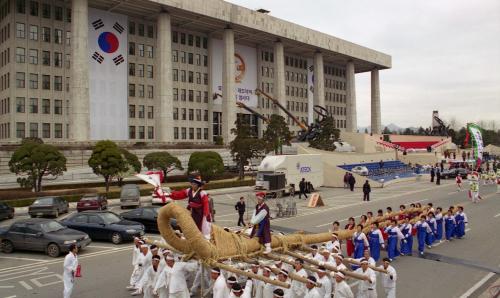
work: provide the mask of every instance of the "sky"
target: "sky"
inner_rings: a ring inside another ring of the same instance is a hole
[[[414,0],[318,0],[311,1],[293,0],[230,0],[229,2],[252,9],[264,8],[270,11],[270,15],[380,51],[392,56],[392,68],[380,71],[381,107],[382,124],[394,123],[402,127],[417,126],[427,127],[431,125],[432,111],[437,109],[444,122],[454,119],[459,126],[468,122],[496,120],[500,125],[500,0],[471,1],[467,0],[434,0],[430,1]],[[356,86],[358,127],[370,126],[370,73],[356,74]]]

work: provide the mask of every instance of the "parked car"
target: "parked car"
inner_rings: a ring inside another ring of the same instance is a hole
[[[253,165],[249,164],[251,165],[245,165],[244,167],[244,171],[248,172],[253,171],[257,171],[257,169],[258,171],[257,166]]]
[[[69,203],[63,199],[59,197],[42,197],[36,199],[33,204],[29,206],[28,213],[31,217],[48,216],[52,216],[56,218],[62,213],[67,213],[69,210]]]
[[[467,169],[463,168],[452,168],[450,169],[446,169],[441,172],[440,175],[442,179],[452,178],[456,178],[459,174],[463,179],[467,179],[467,174],[468,176],[469,172]]]
[[[122,186],[121,191],[120,198],[121,208],[123,209],[130,206],[135,207],[140,207],[140,190],[137,184],[126,184]]]
[[[132,240],[134,236],[143,236],[145,228],[143,224],[136,222],[123,219],[121,216],[109,211],[83,211],[83,212],[72,214],[60,222],[70,228],[84,232],[90,236],[92,240],[108,240],[115,244],[118,244],[124,241]]]
[[[367,176],[369,172],[367,168],[364,166],[356,166],[350,170],[354,173],[364,176]]]
[[[0,202],[0,219],[5,219],[7,218],[12,219],[14,216],[14,208],[7,205],[6,203]]]
[[[17,249],[22,250],[42,251],[52,257],[57,257],[62,253],[68,253],[70,244],[75,244],[81,249],[89,245],[91,240],[86,233],[68,228],[62,225],[57,221],[49,219],[26,219],[17,221],[8,228],[0,228],[0,241],[3,253],[10,253]]]
[[[146,206],[148,207],[143,207],[128,211],[120,214],[123,218],[129,220],[133,221],[138,222],[144,225],[147,232],[159,233],[159,229],[157,223],[158,212],[161,207],[155,206]],[[170,223],[174,230],[180,230],[180,228],[177,224],[176,219],[171,219]]]
[[[152,201],[152,205],[164,205],[168,202],[166,201],[165,201],[161,198],[157,196],[155,192],[153,191],[151,196],[152,198],[151,203]],[[169,194],[171,193],[171,189],[168,187],[164,187],[166,188],[163,188],[164,193],[168,193]]]
[[[104,195],[96,194],[86,194],[81,198],[79,202],[77,202],[77,211],[79,212],[89,210],[104,210],[108,208],[108,203],[106,198]]]

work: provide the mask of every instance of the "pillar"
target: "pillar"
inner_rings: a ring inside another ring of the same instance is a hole
[[[357,132],[357,121],[356,104],[355,81],[355,72],[354,63],[351,61],[349,61],[346,66],[346,108],[347,112],[346,131],[349,132]]]
[[[284,52],[284,46],[281,41],[277,41],[274,45],[274,93],[273,95],[275,99],[277,99],[282,106],[286,107],[285,79],[285,75]],[[278,109],[279,115],[283,116],[286,121],[287,115],[282,109]]]
[[[324,77],[324,69],[323,56],[321,52],[316,52],[314,55],[314,72],[313,76],[314,86],[313,101],[314,105],[318,105],[324,107],[325,107],[325,100]],[[310,109],[312,109],[315,107],[311,106]],[[314,115],[314,111],[313,113],[314,117],[318,115]]]
[[[171,24],[170,15],[165,12],[161,12],[158,16],[157,23],[158,30],[157,34],[158,38],[157,51],[157,64],[158,74],[156,77],[157,94],[156,101],[156,114],[155,121],[157,141],[162,142],[173,142],[173,101],[172,84],[171,37]]]
[[[216,91],[212,87],[213,83],[212,82],[213,79],[212,74],[213,60],[212,62],[213,50],[213,38],[212,34],[209,34],[208,39],[208,72],[209,76],[208,89],[209,94],[208,103],[208,108],[207,106],[208,112],[208,142],[213,144],[214,139],[213,128],[214,116],[213,118],[214,106],[214,101],[213,97]]]
[[[375,134],[381,134],[381,118],[380,95],[379,76],[379,72],[378,68],[371,71],[371,132]]]
[[[231,129],[235,127],[236,116],[237,110],[236,112],[235,95],[235,61],[234,56],[235,52],[234,39],[234,31],[230,28],[225,28],[223,35],[223,62],[222,85],[222,135],[224,144],[229,144],[235,137],[235,135],[231,134]]]
[[[88,141],[90,138],[90,122],[89,77],[89,63],[88,40],[88,0],[72,0],[72,19],[71,26],[72,38],[71,53],[72,63],[70,71],[71,103],[71,108],[70,139],[74,141]]]

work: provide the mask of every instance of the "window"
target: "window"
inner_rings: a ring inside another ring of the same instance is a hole
[[[208,65],[208,56],[207,55],[203,55],[203,64],[206,68]]]
[[[178,115],[179,111],[178,113],[178,108],[173,108],[173,120],[178,120]]]
[[[144,98],[144,85],[140,84],[138,84],[138,97]]]
[[[154,127],[150,126],[148,126],[148,139],[153,139],[154,137]]]
[[[147,117],[149,119],[153,119],[154,117],[154,107],[152,106],[148,106]]]
[[[154,37],[154,29],[152,25],[148,25],[147,28],[147,37],[152,38]]]
[[[208,140],[208,128],[204,128],[203,131],[205,141],[206,140]]]
[[[135,43],[133,42],[129,42],[129,55],[133,55],[131,56],[135,55]]]
[[[172,53],[172,62],[178,62],[178,52],[177,50],[173,50]]]
[[[196,98],[196,102],[201,102],[201,91],[197,91]]]
[[[45,18],[50,19],[51,17],[51,8],[50,4],[44,3],[42,3],[42,17]]]
[[[178,139],[179,138],[179,134],[178,127],[174,127],[174,139]]]
[[[135,105],[129,105],[129,118],[135,118]]]
[[[208,85],[208,73],[204,73],[204,85]]]
[[[54,100],[54,114],[58,115],[62,115],[62,100],[56,100],[58,99]]]
[[[189,128],[189,139],[192,139],[190,140],[194,139],[194,128]]]
[[[16,62],[19,63],[25,63],[25,49],[20,47],[17,47],[16,50]]]
[[[144,36],[144,24],[138,24],[138,35],[140,36]]]
[[[193,121],[194,119],[194,111],[193,109],[189,109],[188,115],[188,119],[189,121]]]
[[[139,126],[138,129],[138,138],[141,139],[145,139],[145,127],[143,126]]]
[[[194,63],[193,60],[193,53],[188,53],[188,64],[192,64],[191,65]]]
[[[201,65],[201,56],[200,54],[196,54],[195,59],[196,65],[199,66]]]
[[[25,88],[25,73],[23,72],[17,72],[16,75],[16,87],[19,88]]]
[[[173,31],[172,34],[172,42],[174,43],[178,43],[178,33],[177,31]]]
[[[16,137],[19,138],[25,138],[25,123],[23,122],[17,122],[16,125]]]
[[[42,51],[42,64],[46,66],[50,66],[50,52],[48,51]]]
[[[186,129],[187,128],[183,127],[181,129],[181,138],[185,140],[186,138]]]
[[[16,112],[19,113],[25,113],[25,98],[23,97],[16,97]]]
[[[208,38],[204,37],[203,40],[203,48],[206,49],[208,48]]]
[[[37,1],[30,1],[30,15],[34,16],[38,16],[39,5]]]
[[[186,89],[181,89],[181,101],[186,101]]]
[[[172,76],[173,76],[172,80],[173,78],[173,81],[178,81],[178,71],[177,69],[173,69]]]
[[[138,108],[138,118],[142,118],[140,119],[144,118],[145,114],[145,106],[143,105],[139,105]]]
[[[186,63],[186,52],[182,51],[181,52],[181,63]]]
[[[201,121],[201,109],[196,109],[196,121]]]
[[[153,78],[153,66],[151,65],[147,65],[146,68],[146,74],[147,78]]]
[[[30,123],[30,131],[29,136],[32,138],[38,138],[38,123]]]
[[[66,8],[66,21],[70,23],[71,23],[72,15],[72,10],[70,8]]]
[[[66,31],[66,46],[70,46],[71,44],[71,31]]]
[[[131,97],[135,97],[135,84],[129,84],[129,96]]]
[[[139,54],[140,57],[144,57],[144,44],[138,44],[138,48]]]
[[[54,42],[58,44],[62,44],[63,42],[63,31],[60,29],[55,29],[54,32]]]
[[[55,76],[54,79],[54,89],[57,91],[62,91],[63,82],[62,80],[62,76]]]
[[[26,6],[26,0],[16,0],[16,9],[17,13],[24,14],[25,14]]]
[[[188,97],[189,95],[188,100],[191,102],[195,101],[194,100],[194,92],[193,90],[189,90]]]
[[[42,123],[42,138],[50,138],[50,123]]]
[[[60,21],[64,20],[63,19],[63,11],[62,7],[56,6],[55,5],[54,17],[55,15],[55,20]]]
[[[186,120],[186,110],[187,109],[183,108],[181,110],[181,118],[182,116],[181,120]]]
[[[194,79],[194,77],[193,79],[194,73],[191,71],[189,71],[188,74],[188,81],[189,83],[193,83]]]
[[[16,23],[16,37],[19,38],[25,38],[25,24],[23,23]]]
[[[32,40],[37,41],[38,39],[38,26],[34,25],[30,25],[29,39]]]
[[[129,76],[135,76],[135,63],[129,63]]]
[[[36,64],[34,65],[38,64],[38,50],[34,49],[30,49],[29,52],[29,63],[32,64]]]
[[[208,93],[206,90],[204,93],[204,103],[208,103]]]
[[[41,33],[42,41],[46,42],[50,42],[51,40],[51,32],[50,28],[46,27],[42,27]]]
[[[50,99],[42,99],[42,114],[50,114]]]
[[[30,73],[29,78],[29,88],[32,89],[38,89],[38,74]]]
[[[181,44],[185,45],[186,43],[186,34],[184,33],[180,33],[180,40]]]
[[[60,123],[56,123],[54,126],[54,137],[57,138],[62,138],[62,124]]]
[[[193,46],[194,36],[192,34],[188,34],[188,44],[189,46]]]
[[[202,137],[201,132],[201,128],[196,128],[196,139],[201,139]]]
[[[54,66],[57,67],[62,67],[62,53],[54,52]]]
[[[135,126],[129,126],[129,139],[135,139],[136,137],[136,133]]]
[[[137,71],[137,76],[142,77],[144,77],[144,64],[138,64]]]
[[[200,48],[201,46],[201,38],[200,36],[196,36],[195,39],[195,43],[196,47]]]
[[[173,88],[173,99],[174,101],[178,101],[178,88]]]
[[[50,90],[50,76],[48,75],[42,75],[42,89],[46,90]]]
[[[148,98],[151,98],[151,100],[154,96],[154,87],[151,85],[149,85],[147,86]]]
[[[186,72],[185,70],[181,70],[181,82],[186,82]]]
[[[197,72],[196,75],[196,82],[197,84],[201,84],[201,73]]]
[[[129,34],[131,35],[135,35],[135,22],[129,21]]]
[[[148,45],[146,45],[146,49],[147,57],[150,58],[154,58],[153,51],[153,47]]]

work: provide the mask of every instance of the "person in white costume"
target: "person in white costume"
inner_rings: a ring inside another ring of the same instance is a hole
[[[169,288],[171,277],[173,271],[173,267],[175,263],[175,259],[173,255],[172,254],[168,254],[165,256],[165,260],[166,264],[160,274],[154,287],[153,294],[158,296],[160,298],[168,298]]]
[[[290,297],[301,298],[305,296],[306,290],[305,284],[296,280],[292,280],[291,285],[292,296]],[[307,278],[307,273],[303,267],[304,260],[300,259],[296,259],[295,261],[294,270],[293,274],[300,276],[304,278]]]
[[[152,255],[152,261],[151,266],[145,269],[144,273],[142,277],[137,286],[138,290],[131,295],[138,295],[142,293],[144,294],[143,298],[153,298],[154,296],[153,292],[157,281],[157,278],[160,272],[159,269],[159,265],[161,257],[158,255]]]
[[[170,280],[169,289],[169,298],[189,298],[190,296],[187,284],[186,278],[189,273],[193,273],[198,267],[198,262],[194,261],[187,262],[175,262],[174,266],[173,266]]]
[[[318,290],[317,286],[318,286],[316,277],[312,276],[308,276],[307,279],[306,288],[307,290],[305,295],[304,298],[323,298]]]
[[[318,266],[317,279],[318,285],[321,286],[317,289],[320,293],[321,297],[328,298],[330,298],[332,293],[332,282],[328,275],[326,271],[326,268],[322,266]]]
[[[361,262],[361,267],[354,271],[355,273],[365,275],[365,280],[360,280],[356,297],[359,298],[377,298],[376,283],[376,276],[375,271],[368,267],[368,260],[364,259]]]
[[[381,276],[382,281],[382,285],[384,288],[385,293],[387,298],[395,298],[396,296],[396,288],[397,274],[395,268],[390,265],[390,261],[388,258],[384,258],[383,261],[383,265],[379,266],[381,268],[385,269],[388,273],[384,273],[378,272]]]
[[[66,298],[70,298],[73,290],[75,274],[78,266],[78,260],[77,256],[78,248],[75,244],[70,244],[69,251],[64,260],[63,269],[63,282],[64,286],[63,297]]]
[[[335,273],[335,281],[336,285],[334,293],[334,297],[337,298],[354,298],[354,295],[349,285],[346,283],[344,274],[343,274],[339,272]]]

